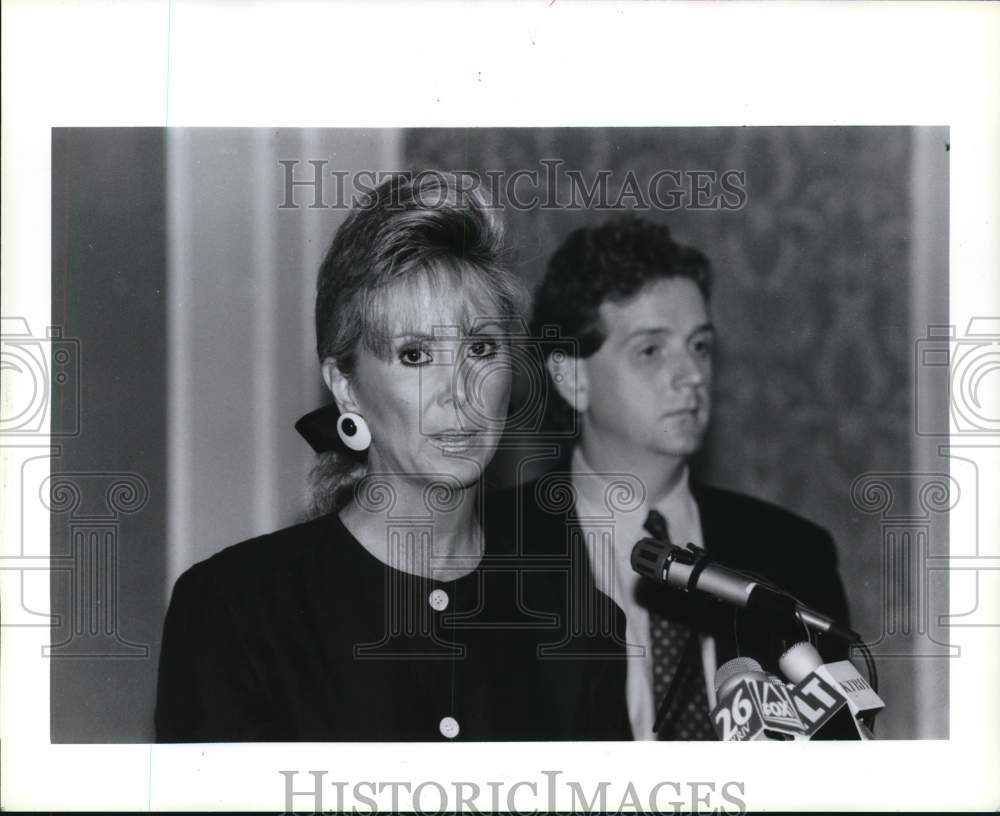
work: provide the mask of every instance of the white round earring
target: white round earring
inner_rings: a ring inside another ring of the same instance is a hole
[[[363,417],[356,413],[347,412],[340,415],[337,421],[337,433],[343,444],[353,451],[361,452],[367,450],[371,443],[372,438],[370,429]]]

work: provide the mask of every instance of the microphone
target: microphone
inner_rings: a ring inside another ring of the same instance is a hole
[[[720,740],[727,741],[733,740],[746,741],[769,739],[764,733],[763,718],[753,704],[753,696],[750,690],[751,684],[767,677],[759,663],[751,658],[739,657],[725,663],[716,671],[715,682],[718,703],[711,713],[712,723]]]
[[[840,692],[846,699],[849,707],[854,716],[863,720],[874,717],[876,713],[885,707],[884,702],[851,662],[847,660],[843,660],[832,663],[825,664],[816,670],[817,674],[836,686]]]
[[[690,544],[685,549],[674,545],[668,539],[644,538],[634,545],[630,560],[633,571],[658,583],[688,592],[696,590],[729,604],[782,617],[793,615],[812,630],[837,637],[849,642],[860,641],[860,637],[856,632],[809,608],[786,595],[754,579],[712,561],[702,549]]]
[[[872,717],[886,705],[852,664],[846,660],[824,665],[816,649],[810,643],[802,642],[791,646],[779,659],[779,668],[794,685],[790,694],[805,726],[804,737],[815,740],[841,739],[856,740],[870,740],[875,738],[863,718]]]
[[[783,675],[792,683],[798,683],[814,671],[823,665],[822,657],[813,645],[807,642],[798,642],[789,647],[779,658],[779,668]]]
[[[780,680],[765,673],[757,661],[748,657],[737,657],[722,665],[716,672],[715,681],[718,702],[710,715],[720,741],[785,740],[801,738],[806,728],[799,715],[789,692]]]
[[[815,649],[808,643],[795,644],[782,658],[782,672],[787,665],[798,679],[791,688],[776,677],[766,674],[758,662],[748,657],[734,658],[719,668],[715,678],[718,702],[711,712],[711,718],[719,739],[725,741],[790,740],[873,740],[874,736],[866,725],[858,719],[859,715],[872,714],[885,705],[851,666],[843,667],[839,663],[823,665]],[[853,690],[860,680],[865,687],[852,702]]]

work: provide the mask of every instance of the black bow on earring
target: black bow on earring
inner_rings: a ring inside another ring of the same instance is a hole
[[[303,437],[316,453],[321,453],[334,451],[344,453],[351,452],[342,442],[337,432],[337,423],[340,413],[335,402],[306,414],[295,423],[295,430]]]

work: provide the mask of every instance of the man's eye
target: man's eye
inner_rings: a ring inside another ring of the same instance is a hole
[[[641,357],[654,357],[660,352],[660,346],[655,344],[650,344],[640,348],[639,353]]]
[[[711,354],[713,350],[713,340],[710,338],[703,338],[695,340],[692,344],[692,347],[695,352],[701,355],[706,356]]]
[[[410,347],[402,350],[399,355],[399,359],[404,365],[411,366],[418,366],[431,362],[431,356],[427,351],[419,347]]]
[[[498,353],[500,346],[499,342],[494,340],[478,340],[468,344],[468,353],[470,357],[479,358],[487,358],[495,356]]]

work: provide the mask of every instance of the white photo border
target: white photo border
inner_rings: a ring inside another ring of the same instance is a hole
[[[50,324],[50,128],[65,126],[265,126],[316,127],[498,126],[947,125],[951,132],[950,322],[961,330],[974,317],[1000,315],[1000,138],[1000,5],[954,3],[572,3],[561,0],[515,3],[342,4],[255,2],[70,2],[7,0],[3,3],[3,315],[24,315],[33,326]],[[662,781],[743,782],[742,798],[750,810],[995,809],[1000,799],[997,698],[1000,628],[981,625],[950,630],[963,655],[951,665],[950,740],[812,744],[807,751],[784,744],[573,743],[429,745],[50,745],[49,740],[49,662],[41,656],[49,629],[3,627],[0,666],[3,808],[137,810],[227,809],[275,811],[285,808],[283,770],[298,770],[296,790],[307,786],[307,770],[326,770],[330,780],[496,781],[544,781],[543,769],[583,783],[606,779],[646,792]],[[979,574],[978,620],[1000,622],[997,561],[996,437],[966,451],[980,467],[980,517],[951,519],[951,545],[976,538],[985,566]],[[16,491],[3,489],[2,557],[16,556],[20,528],[49,529],[42,506],[23,519]],[[18,572],[1,570],[2,611],[19,599]],[[1,447],[3,485],[17,484],[16,459]],[[520,792],[519,807],[547,807],[541,787],[537,799]],[[564,787],[557,807],[570,806]]]

